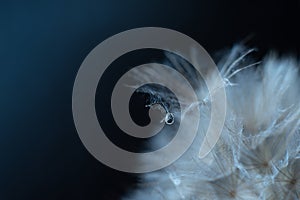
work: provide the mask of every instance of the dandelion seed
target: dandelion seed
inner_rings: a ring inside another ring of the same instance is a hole
[[[291,160],[288,166],[280,170],[279,171],[278,175],[276,176],[273,184],[269,186],[264,195],[267,199],[275,198],[279,200],[295,200],[300,198],[300,159],[295,159],[297,160]]]
[[[236,199],[245,200],[258,199],[259,195],[257,189],[253,183],[242,176],[239,170],[236,170],[231,174],[227,176],[220,179],[218,179],[210,183],[215,191],[215,196],[216,194],[217,199],[223,200],[228,199]]]

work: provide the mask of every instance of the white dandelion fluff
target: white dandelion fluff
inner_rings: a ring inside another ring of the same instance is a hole
[[[274,183],[269,186],[264,192],[263,194],[266,199],[290,200],[295,200],[300,198],[300,159],[291,159],[288,165],[284,168],[280,169],[278,175],[274,178]]]
[[[177,81],[175,74],[173,79],[168,81],[172,82],[185,98],[176,100],[170,93],[151,86],[139,88],[138,92],[150,94],[150,106],[157,103],[161,104],[167,112],[165,122],[172,127],[181,112],[189,119],[186,126],[196,122],[193,116],[189,114],[189,109],[194,109],[193,104],[200,105],[201,118],[198,133],[192,145],[182,157],[165,169],[143,175],[140,185],[133,194],[128,195],[125,199],[177,200],[221,199],[299,199],[300,191],[300,105],[300,91],[299,62],[292,57],[280,58],[273,54],[268,56],[261,62],[253,61],[250,55],[255,49],[248,50],[241,45],[235,45],[232,50],[221,59],[218,65],[225,84],[227,99],[227,115],[221,137],[210,153],[203,159],[198,158],[198,152],[208,127],[210,116],[210,96],[203,80],[187,63],[171,55],[167,55],[168,63],[183,74],[189,79],[199,98],[200,102],[192,102],[188,94],[184,96],[185,90],[181,83]],[[137,69],[134,74],[136,80],[154,82],[163,78],[155,68],[149,68],[142,71]],[[187,109],[181,111],[176,101],[184,102]],[[169,134],[165,134],[165,138],[159,138],[168,141]],[[163,141],[153,141],[154,145]],[[210,76],[209,70],[204,76]]]

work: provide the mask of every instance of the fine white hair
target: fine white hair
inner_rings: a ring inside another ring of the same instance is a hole
[[[129,200],[163,200],[234,199],[299,199],[300,195],[300,133],[299,129],[300,117],[300,91],[299,62],[293,57],[280,57],[275,54],[271,54],[263,58],[261,62],[256,62],[251,59],[251,53],[255,50],[246,48],[242,45],[236,45],[224,55],[217,64],[225,83],[227,102],[227,111],[225,124],[220,139],[210,153],[203,159],[198,158],[199,145],[203,139],[210,117],[210,106],[207,89],[201,78],[184,62],[171,55],[167,55],[169,63],[177,70],[186,74],[199,96],[203,100],[200,106],[201,119],[197,136],[193,144],[185,154],[170,166],[162,170],[142,175],[141,183],[132,193],[123,198]],[[174,111],[174,115],[177,115],[175,100],[167,94],[149,86],[142,88],[139,92],[151,94],[154,103],[156,97],[164,98]],[[161,78],[160,73],[151,68],[150,71],[135,71],[135,77],[141,81]],[[193,116],[189,116],[188,110],[184,117],[190,118],[189,123],[194,123]],[[176,80],[168,80],[179,86],[178,90],[184,92]],[[157,143],[163,143],[163,141],[154,141],[153,145]],[[204,76],[210,76],[209,72]],[[169,139],[166,134],[165,140]]]

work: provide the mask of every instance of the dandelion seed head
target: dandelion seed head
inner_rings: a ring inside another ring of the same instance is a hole
[[[241,45],[235,45],[228,53],[223,53],[218,65],[225,84],[227,100],[227,112],[224,127],[220,138],[210,153],[201,160],[198,155],[200,145],[204,138],[210,121],[211,99],[203,80],[185,61],[179,60],[173,55],[167,54],[166,64],[171,64],[173,68],[186,76],[195,90],[200,102],[195,102],[186,94],[181,82],[178,82],[175,74],[169,81],[176,86],[177,90],[183,94],[184,99],[177,99],[170,93],[155,86],[146,86],[138,89],[138,92],[150,94],[150,104],[161,103],[166,110],[165,123],[172,128],[180,117],[180,112],[187,120],[185,127],[197,122],[194,116],[188,112],[198,104],[201,117],[197,135],[193,143],[186,153],[170,166],[160,171],[147,174],[142,177],[142,187],[138,188],[134,194],[130,195],[125,199],[171,199],[177,200],[226,199],[299,199],[300,193],[300,105],[300,91],[299,62],[290,57],[280,58],[274,54],[265,57],[261,63],[251,58],[256,49],[248,49]],[[142,82],[146,81],[155,82],[163,77],[153,67],[145,70],[135,71],[134,77]],[[182,102],[185,106],[184,110],[179,106],[178,101]],[[204,76],[210,77],[210,71],[206,71]],[[162,141],[152,141],[157,144]],[[168,140],[167,136],[161,140]]]

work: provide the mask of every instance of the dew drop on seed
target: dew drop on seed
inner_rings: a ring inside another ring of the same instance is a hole
[[[174,122],[174,115],[171,113],[167,113],[165,117],[165,123],[168,125],[172,125]]]

